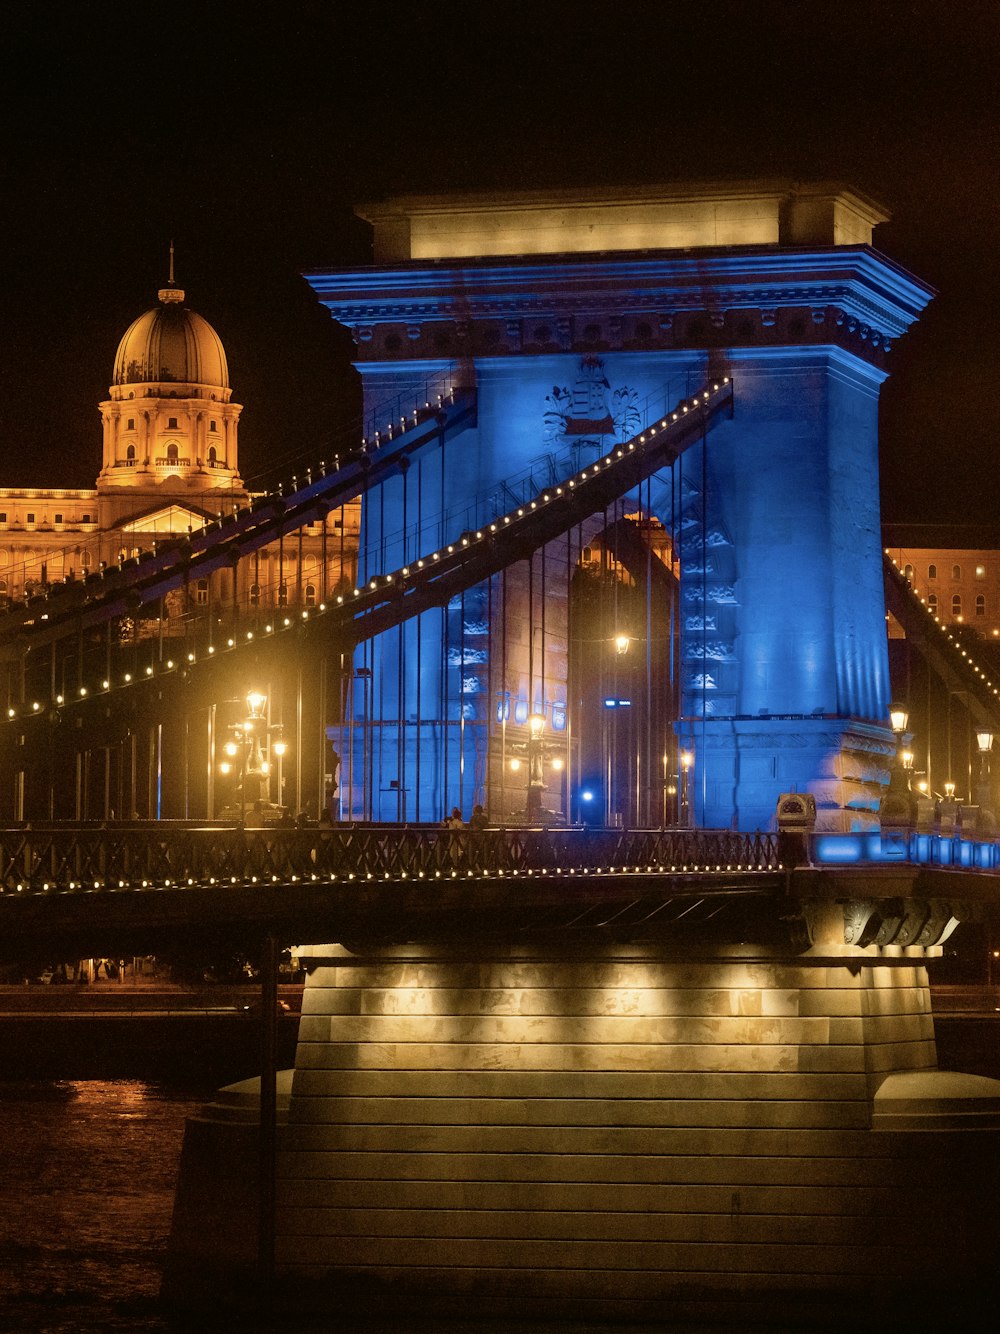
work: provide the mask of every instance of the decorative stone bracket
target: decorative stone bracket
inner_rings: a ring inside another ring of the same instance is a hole
[[[864,948],[871,946],[933,946],[943,943],[959,923],[950,902],[935,899],[925,900],[891,898],[883,899],[833,901],[825,899],[802,900],[799,907],[809,944],[815,946],[840,944]]]

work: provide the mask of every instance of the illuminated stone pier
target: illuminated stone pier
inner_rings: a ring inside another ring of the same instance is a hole
[[[723,945],[704,932],[647,944],[585,939],[312,949],[296,1065],[280,1135],[277,1231],[279,1289],[292,1310],[623,1321],[738,1313],[743,1320],[897,1297],[934,1276],[935,1295],[980,1281],[993,1262],[1000,1082],[937,1072],[925,947],[846,946],[844,910],[834,905],[807,910],[814,943],[799,950],[778,943]],[[253,1263],[252,1128],[253,1095],[234,1092],[191,1132],[178,1205],[170,1289],[238,1291]]]

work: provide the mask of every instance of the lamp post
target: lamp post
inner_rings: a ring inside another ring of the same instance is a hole
[[[979,809],[977,821],[980,831],[984,832],[991,831],[995,822],[993,806],[990,764],[990,758],[994,737],[992,732],[984,728],[976,731],[976,736],[980,762],[976,799]]]
[[[266,712],[267,694],[252,689],[245,697],[246,717],[230,727],[230,736],[224,746],[225,759],[219,765],[222,775],[228,775],[238,768],[241,822],[245,820],[249,786],[250,802],[254,805],[268,801],[270,788],[271,753],[278,759],[279,799],[282,794],[282,758],[287,752],[287,746],[280,734],[280,729],[268,725]],[[272,731],[278,733],[272,742]]]
[[[542,817],[542,793],[544,788],[542,731],[544,731],[545,719],[541,714],[532,714],[528,719],[529,736],[527,744],[528,780],[526,802],[526,818],[528,823],[540,822]]]
[[[890,725],[895,737],[896,748],[890,768],[888,788],[879,805],[879,821],[883,833],[907,834],[916,827],[918,815],[918,802],[910,788],[910,774],[913,762],[913,752],[906,747],[908,712],[903,705],[893,704],[889,710]]]
[[[691,772],[695,759],[695,753],[691,750],[682,750],[680,754],[680,822],[685,829],[691,827]]]

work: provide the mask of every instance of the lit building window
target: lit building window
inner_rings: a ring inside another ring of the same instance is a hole
[[[912,581],[914,572],[912,564],[906,564],[903,571],[905,578]]]

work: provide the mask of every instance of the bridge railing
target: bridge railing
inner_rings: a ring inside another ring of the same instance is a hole
[[[190,885],[281,883],[306,880],[349,882],[519,875],[629,874],[677,872],[773,871],[780,867],[777,835],[701,830],[628,830],[581,828],[505,828],[451,830],[437,826],[364,825],[250,828],[147,821],[133,824],[45,825],[0,829],[0,889],[4,894],[144,890]]]
[[[1000,841],[994,838],[971,838],[953,834],[913,830],[875,830],[847,834],[817,833],[809,837],[809,859],[812,863],[825,866],[849,865],[861,863],[873,865],[902,863],[962,869],[995,871],[1000,870]]]

